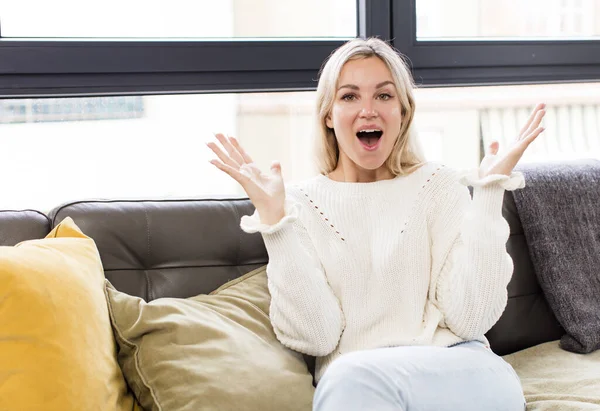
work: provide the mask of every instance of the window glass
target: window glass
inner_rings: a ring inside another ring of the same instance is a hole
[[[454,40],[458,39],[473,40],[491,40],[506,39],[517,40],[540,39],[546,40],[551,39],[565,40],[578,39],[600,39],[600,0],[501,0],[457,0],[453,1],[439,0],[416,0],[417,20],[417,40]]]
[[[428,158],[434,160],[441,161],[458,168],[475,167],[484,153],[482,147],[487,148],[493,140],[499,141],[501,150],[509,148],[537,103],[546,102],[546,115],[542,123],[546,130],[529,146],[520,163],[557,161],[581,158],[600,158],[600,83],[574,84],[561,84],[418,89],[415,93],[417,108],[415,123]]]
[[[205,146],[218,131],[236,136],[261,168],[267,169],[273,160],[280,160],[286,183],[315,176],[313,119],[315,92],[291,93],[264,93],[71,98],[51,99],[0,100],[0,171],[3,181],[0,209],[32,208],[47,211],[67,201],[102,198],[111,199],[150,198],[196,198],[204,196],[246,196],[238,184],[209,163],[215,155]],[[501,150],[507,149],[537,102],[546,102],[548,112],[543,124],[547,129],[527,150],[521,162],[541,162],[583,158],[600,158],[600,83],[585,84],[537,85],[456,88],[425,88],[414,91],[417,104],[415,128],[427,159],[463,169],[477,167],[482,155],[481,148],[497,138]]]
[[[281,161],[287,181],[308,177],[317,173],[311,166],[312,132],[313,92],[291,93],[186,95],[167,95],[127,97],[104,97],[0,100],[0,172],[4,176],[0,209],[34,208],[47,211],[63,202],[82,199],[179,198],[218,195],[245,195],[238,184],[208,162],[215,156],[205,144],[215,139],[213,133],[221,132],[236,136],[261,167],[269,167],[273,159]]]
[[[356,0],[173,0],[169,1],[155,0],[107,0],[97,3],[90,3],[73,0],[40,1],[35,3],[35,13],[31,12],[31,2],[0,0],[0,16],[3,37],[19,37],[112,38],[116,37],[135,38],[257,38],[354,37],[357,33]]]

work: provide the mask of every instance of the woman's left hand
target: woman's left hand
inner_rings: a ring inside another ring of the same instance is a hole
[[[510,148],[500,156],[497,155],[499,148],[499,144],[496,140],[490,144],[488,152],[482,161],[479,170],[479,174],[480,178],[495,174],[501,174],[510,176],[514,168],[523,155],[528,146],[545,130],[540,124],[545,114],[545,104],[542,103],[537,105],[525,125],[522,129]]]

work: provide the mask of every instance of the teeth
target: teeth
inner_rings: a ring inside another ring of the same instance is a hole
[[[380,131],[382,130],[376,129],[366,129],[364,130],[359,130],[359,132],[375,132]]]

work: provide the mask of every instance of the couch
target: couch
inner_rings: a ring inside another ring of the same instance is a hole
[[[0,211],[0,245],[11,246],[26,240],[43,238],[63,219],[70,217],[97,245],[106,277],[115,288],[125,293],[150,301],[165,297],[186,298],[201,294],[207,294],[229,281],[267,264],[268,256],[260,235],[244,233],[239,227],[240,216],[253,213],[253,205],[245,198],[220,198],[216,199],[128,201],[80,201],[64,204],[45,214],[36,210]],[[514,275],[508,287],[508,304],[500,320],[487,334],[492,349],[509,360],[515,355],[531,347],[547,344],[557,349],[557,342],[564,333],[547,303],[536,278],[512,194],[506,192],[502,211],[510,226],[510,236],[506,247],[514,262]],[[532,393],[531,404],[539,400],[539,409],[562,409],[563,400],[539,399],[539,393]],[[314,358],[305,357],[311,371],[314,366]],[[554,355],[552,349],[534,355]],[[595,403],[588,409],[600,409],[600,404]],[[600,380],[596,380],[595,386],[600,393]],[[560,375],[562,371],[556,368],[556,374]]]

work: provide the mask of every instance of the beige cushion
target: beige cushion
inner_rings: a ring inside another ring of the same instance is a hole
[[[503,357],[507,362],[511,364],[521,379],[529,410],[575,411],[600,409],[600,351],[588,354],[575,354],[559,348],[559,341],[552,341]]]
[[[219,410],[278,411],[311,410],[314,389],[311,376],[301,355],[286,348],[277,340],[268,317],[270,299],[264,266],[222,287],[211,295],[202,295],[187,299],[163,298],[147,303],[143,300],[117,291],[107,281],[106,292],[112,322],[120,349],[118,359],[129,385],[146,411],[186,411]]]

